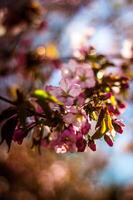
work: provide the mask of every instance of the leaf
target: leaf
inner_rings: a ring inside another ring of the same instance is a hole
[[[100,129],[102,128],[98,128],[94,134],[93,134],[91,138],[94,140],[95,139],[100,139],[103,135],[102,133],[101,135],[101,130]]]
[[[107,129],[105,119],[103,119],[101,123],[101,134],[104,134],[105,133]]]
[[[104,109],[101,109],[98,119],[96,126],[97,129],[99,126],[101,126],[101,123],[104,117],[105,111]]]
[[[51,102],[55,103],[59,105],[63,105],[63,103],[58,100],[55,96],[51,95],[46,91],[45,90],[37,89],[37,91],[36,89],[32,95],[34,97],[35,97],[40,100],[46,101],[47,100]]]
[[[113,123],[114,130],[118,133],[122,134],[123,133],[123,129],[124,125],[121,121],[117,120],[114,120]]]
[[[97,119],[97,113],[94,111],[92,111],[91,116],[92,119],[96,121]]]
[[[41,153],[41,148],[40,150],[41,146],[41,143],[44,131],[44,127],[42,123],[41,125],[40,125],[36,127],[35,128],[33,132],[32,143],[31,149],[36,149],[37,148],[39,153]]]
[[[46,114],[47,118],[50,118],[51,120],[52,112],[52,111],[48,103],[45,101],[41,99],[38,99],[37,102],[44,112]]]
[[[117,106],[115,105],[117,104],[115,96],[112,95],[110,98],[110,101],[113,106]]]
[[[18,106],[18,115],[20,123],[20,124],[25,132],[27,130],[26,127],[26,121],[27,115],[26,106],[24,102],[22,103]]]
[[[114,130],[113,129],[112,120],[110,114],[107,114],[106,117],[107,126],[110,131]]]
[[[114,63],[107,61],[103,64],[102,65],[102,69],[109,67],[115,67]]]
[[[17,111],[20,123],[20,125],[21,125],[24,132],[28,131],[27,130],[26,124],[26,120],[28,116],[32,116],[34,114],[31,112],[34,112],[34,108],[32,104],[27,100],[21,91],[17,90]]]
[[[104,135],[104,139],[108,145],[112,147],[113,146],[113,142],[111,138],[107,135]]]
[[[94,141],[95,140],[89,140],[88,142],[88,146],[92,151],[96,151],[96,145]]]
[[[38,89],[36,90],[35,90],[33,94],[32,95],[32,96],[37,98],[40,99],[47,99],[49,95],[48,94],[45,90]]]
[[[35,111],[35,107],[33,106],[34,105],[29,102],[30,101],[25,101],[25,105],[26,113],[27,117],[30,117],[34,115]]]
[[[15,114],[16,114],[16,107],[10,107],[5,110],[0,114],[0,123],[9,118]]]
[[[5,140],[8,146],[8,147],[10,151],[10,148],[14,132],[15,128],[17,124],[18,120],[17,116],[16,116],[14,117],[13,117],[7,120],[3,125],[1,129],[1,140],[0,144],[2,144],[4,141]]]
[[[50,95],[49,97],[49,101],[50,100],[53,102],[59,104],[57,105],[62,105],[64,104],[55,97],[56,96]]]

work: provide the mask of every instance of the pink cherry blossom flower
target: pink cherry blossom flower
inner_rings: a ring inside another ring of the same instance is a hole
[[[73,125],[77,131],[79,131],[83,132],[84,135],[86,131],[87,132],[90,128],[90,126],[89,117],[88,117],[83,109],[79,108],[76,106],[71,106],[70,108],[66,109],[66,113],[63,117],[64,122],[68,125],[73,124]]]
[[[54,147],[57,152],[60,148],[60,151],[63,147],[63,149],[66,148],[66,151],[72,152],[76,151],[76,134],[72,125],[71,125],[62,132],[60,134],[55,143],[55,147]]]
[[[91,88],[95,86],[95,80],[93,71],[90,65],[85,63],[84,64],[82,63],[83,64],[78,63],[75,61],[70,61],[71,62],[67,63],[67,65],[65,64],[62,68],[62,77],[70,81],[71,80],[76,81],[74,82],[80,85],[82,89],[87,88]]]
[[[60,82],[60,86],[64,93],[64,95],[69,96],[76,97],[81,93],[81,89],[80,85],[75,83],[74,81],[70,81],[69,79],[62,79]]]
[[[91,88],[95,86],[95,80],[93,71],[90,66],[89,64],[81,64],[83,65],[79,65],[76,70],[76,78],[75,76],[76,81],[81,87],[81,88],[85,89],[83,88]]]
[[[64,79],[63,78],[60,82],[60,87],[51,86],[47,86],[46,89],[49,93],[57,97],[57,99],[59,99],[62,103],[63,101],[64,105],[68,106],[72,105],[76,97],[78,97],[81,92],[81,88],[80,85],[74,83],[69,81],[70,80]]]
[[[76,136],[75,131],[72,125],[71,125],[63,131],[60,135],[59,141],[60,140],[62,142],[76,142]]]
[[[57,153],[65,153],[69,151],[70,152],[75,152],[76,150],[76,135],[72,125],[71,125],[63,131],[57,134],[56,132],[56,136],[55,138],[51,138],[50,136],[49,140],[47,137],[43,139],[42,140],[41,145],[49,149],[53,150]]]
[[[73,80],[75,78],[75,74],[78,63],[74,60],[70,60],[68,63],[63,65],[61,71],[63,79],[64,78],[69,80]]]
[[[80,93],[80,94],[77,98],[76,104],[79,106],[84,105],[85,101],[85,94],[84,93]]]

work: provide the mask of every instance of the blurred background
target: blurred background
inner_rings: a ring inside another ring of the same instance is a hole
[[[133,72],[133,0],[58,0],[40,0],[41,8],[38,4],[32,5],[32,12],[28,7],[27,15],[24,8],[27,0],[22,0],[18,1],[14,0],[0,0],[0,95],[14,98],[15,89],[23,87],[27,92],[32,88],[42,87],[46,84],[58,85],[60,78],[60,71],[58,65],[58,57],[65,58],[78,54],[77,49],[84,47],[93,46],[98,52],[113,58],[116,63],[120,63],[121,56],[124,61],[125,71],[130,77],[130,90],[127,99],[127,107],[125,111],[121,116],[126,125],[123,135],[117,137],[112,149],[101,141],[98,142],[98,147],[96,152],[89,151],[84,153],[68,153],[64,155],[59,155],[42,149],[41,155],[32,151],[29,147],[28,140],[21,145],[14,144],[9,153],[4,145],[0,145],[0,199],[5,200],[19,200],[23,199],[28,200],[57,200],[69,200],[73,199],[86,200],[107,200],[111,199],[132,200],[133,198],[133,96],[132,82]],[[52,62],[42,63],[37,63],[38,67],[33,66],[36,61],[31,57],[35,50],[41,54],[43,50],[38,48],[45,44],[45,50],[48,58],[52,58]],[[7,103],[0,102],[0,110],[8,106]],[[27,66],[25,63],[25,55],[28,60]],[[130,61],[130,68],[126,67]]]

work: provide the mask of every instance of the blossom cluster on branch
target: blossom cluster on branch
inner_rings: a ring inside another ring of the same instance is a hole
[[[1,143],[5,141],[10,149],[12,141],[16,141],[20,145],[26,137],[32,139],[32,148],[38,148],[39,152],[41,146],[48,149],[56,151],[57,153],[74,152],[81,152],[85,151],[89,148],[94,151],[96,151],[96,140],[103,138],[106,143],[110,146],[112,146],[117,132],[118,133],[122,134],[124,125],[118,118],[125,106],[123,102],[124,96],[129,86],[128,82],[128,78],[121,74],[109,70],[110,67],[117,68],[114,64],[108,60],[106,56],[97,54],[93,48],[90,48],[79,51],[80,55],[78,58],[70,58],[65,64],[61,59],[60,61],[61,79],[58,87],[49,85],[45,86],[41,89],[37,89],[26,95],[23,91],[17,90],[17,97],[15,101],[11,101],[1,96],[1,100],[5,100],[12,105],[0,114],[1,136]]]

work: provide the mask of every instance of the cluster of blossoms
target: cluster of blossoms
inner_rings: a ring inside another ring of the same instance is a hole
[[[113,73],[108,72],[108,68],[113,65],[104,55],[98,55],[91,50],[81,52],[82,58],[80,59],[71,59],[66,63],[62,65],[61,70],[62,76],[58,87],[54,86],[46,86],[42,89],[33,90],[30,95],[26,95],[17,90],[17,98],[14,102],[7,100],[12,106],[2,112],[0,116],[1,132],[1,142],[6,141],[10,149],[11,142],[14,141],[20,144],[22,143],[24,138],[28,136],[32,139],[32,147],[37,147],[39,150],[42,145],[45,148],[56,151],[57,153],[74,152],[81,152],[85,151],[89,148],[94,151],[96,150],[96,140],[102,137],[109,146],[113,146],[113,143],[116,133],[122,133],[124,125],[121,121],[117,119],[121,112],[125,107],[123,101],[123,97],[128,87],[128,81],[127,77]]]

